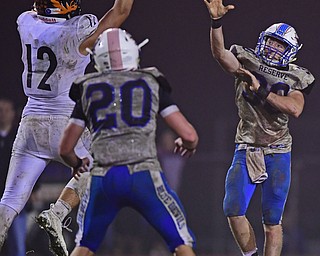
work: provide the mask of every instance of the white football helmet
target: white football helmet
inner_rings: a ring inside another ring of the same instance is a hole
[[[276,66],[285,67],[290,63],[296,60],[295,56],[302,45],[299,45],[298,40],[298,36],[294,28],[288,24],[282,23],[278,23],[272,25],[264,31],[260,33],[259,39],[255,49],[256,54],[263,59],[265,63],[272,66]],[[287,47],[284,52],[280,52],[271,47],[266,45],[267,39],[270,37],[277,39],[285,43]],[[270,50],[271,51],[278,53],[276,54],[281,56],[280,59],[271,58],[268,56],[275,56],[270,54]]]
[[[136,43],[129,33],[119,28],[111,28],[104,31],[98,38],[96,42],[92,52],[89,50],[92,55],[95,62],[95,66],[97,70],[101,72],[108,70],[130,70],[137,69],[139,65],[139,54],[140,48],[148,42],[148,39],[144,40],[139,46]]]

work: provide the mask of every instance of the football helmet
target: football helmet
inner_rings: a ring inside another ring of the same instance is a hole
[[[38,15],[46,17],[55,18],[60,18],[69,19],[75,16],[80,15],[81,9],[81,0],[35,0],[34,3],[34,8]]]
[[[95,64],[95,68],[100,72],[108,70],[130,70],[137,69],[139,65],[139,54],[140,48],[148,42],[148,39],[144,40],[141,44],[137,45],[135,41],[131,36],[131,35],[124,30],[119,28],[111,28],[104,31],[98,38],[94,46],[93,51],[87,49],[90,54],[92,54]]]
[[[302,45],[299,44],[298,40],[298,36],[295,29],[291,26],[287,24],[283,23],[277,23],[272,25],[264,31],[260,33],[259,39],[255,49],[256,54],[267,64],[273,66],[285,67],[290,63],[296,60],[295,56]],[[272,47],[267,45],[267,41],[269,37],[277,39],[286,44],[286,48],[282,53],[276,49]],[[280,56],[280,58],[275,58],[276,55]],[[273,52],[275,54],[269,54]]]

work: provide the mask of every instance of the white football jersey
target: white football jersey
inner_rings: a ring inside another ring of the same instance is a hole
[[[34,11],[28,11],[21,14],[17,20],[18,30],[20,35],[22,47],[22,59],[24,66],[22,77],[23,88],[28,100],[23,112],[23,116],[31,114],[47,114],[52,115],[59,114],[70,116],[74,103],[69,97],[69,92],[71,85],[76,78],[84,74],[85,69],[90,61],[90,57],[83,55],[79,52],[79,47],[83,40],[93,33],[97,29],[98,21],[96,16],[89,14],[74,17],[68,20],[62,22],[52,23],[47,23],[40,19]]]

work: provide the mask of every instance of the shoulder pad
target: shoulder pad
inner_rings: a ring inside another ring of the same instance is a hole
[[[254,55],[256,55],[255,51],[251,48],[245,47],[243,47],[244,51],[245,51]]]
[[[255,55],[255,53],[253,49],[246,47],[234,44],[234,46],[233,44],[230,48],[230,51],[236,56],[237,56],[242,53],[244,52],[248,52],[247,53]]]
[[[303,90],[307,88],[309,86],[314,83],[315,79],[315,78],[309,70],[303,67],[301,67],[295,64],[289,64],[289,70],[293,72],[294,72],[298,79],[298,82],[291,88],[294,89],[299,90]]]
[[[231,45],[230,50],[236,57],[242,50],[243,52],[243,47],[235,44],[233,45]]]
[[[149,68],[144,68],[140,70],[140,71],[151,74],[152,76],[156,77],[163,76],[163,74],[155,67],[147,67]]]
[[[20,25],[27,19],[34,18],[38,17],[37,16],[36,12],[32,11],[27,11],[22,13],[18,16],[17,20],[17,24]]]
[[[148,67],[150,68],[146,68],[139,70],[142,72],[147,73],[153,76],[156,80],[161,88],[165,91],[169,93],[171,93],[172,89],[169,83],[162,73],[155,67]]]
[[[73,82],[76,84],[81,84],[85,82],[87,80],[97,76],[101,74],[100,72],[92,72],[94,73],[89,73],[79,77]]]
[[[76,102],[76,101],[80,99],[82,94],[83,86],[82,86],[84,82],[91,78],[96,76],[100,74],[101,73],[95,72],[97,73],[93,73],[87,74],[76,79],[72,85],[70,90],[69,92],[69,96],[72,100]]]

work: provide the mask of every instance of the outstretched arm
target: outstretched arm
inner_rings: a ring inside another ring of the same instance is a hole
[[[100,19],[97,29],[92,35],[82,42],[79,49],[82,54],[87,55],[88,53],[85,48],[93,49],[94,44],[100,34],[104,31],[109,28],[115,28],[120,27],[130,14],[134,0],[115,0],[113,7]]]
[[[209,12],[212,22],[210,33],[210,39],[212,55],[226,72],[233,74],[240,68],[240,64],[236,57],[232,54],[229,50],[225,49],[223,32],[222,29],[221,20],[226,13],[230,10],[236,8],[232,5],[223,6],[222,0],[204,0]]]

